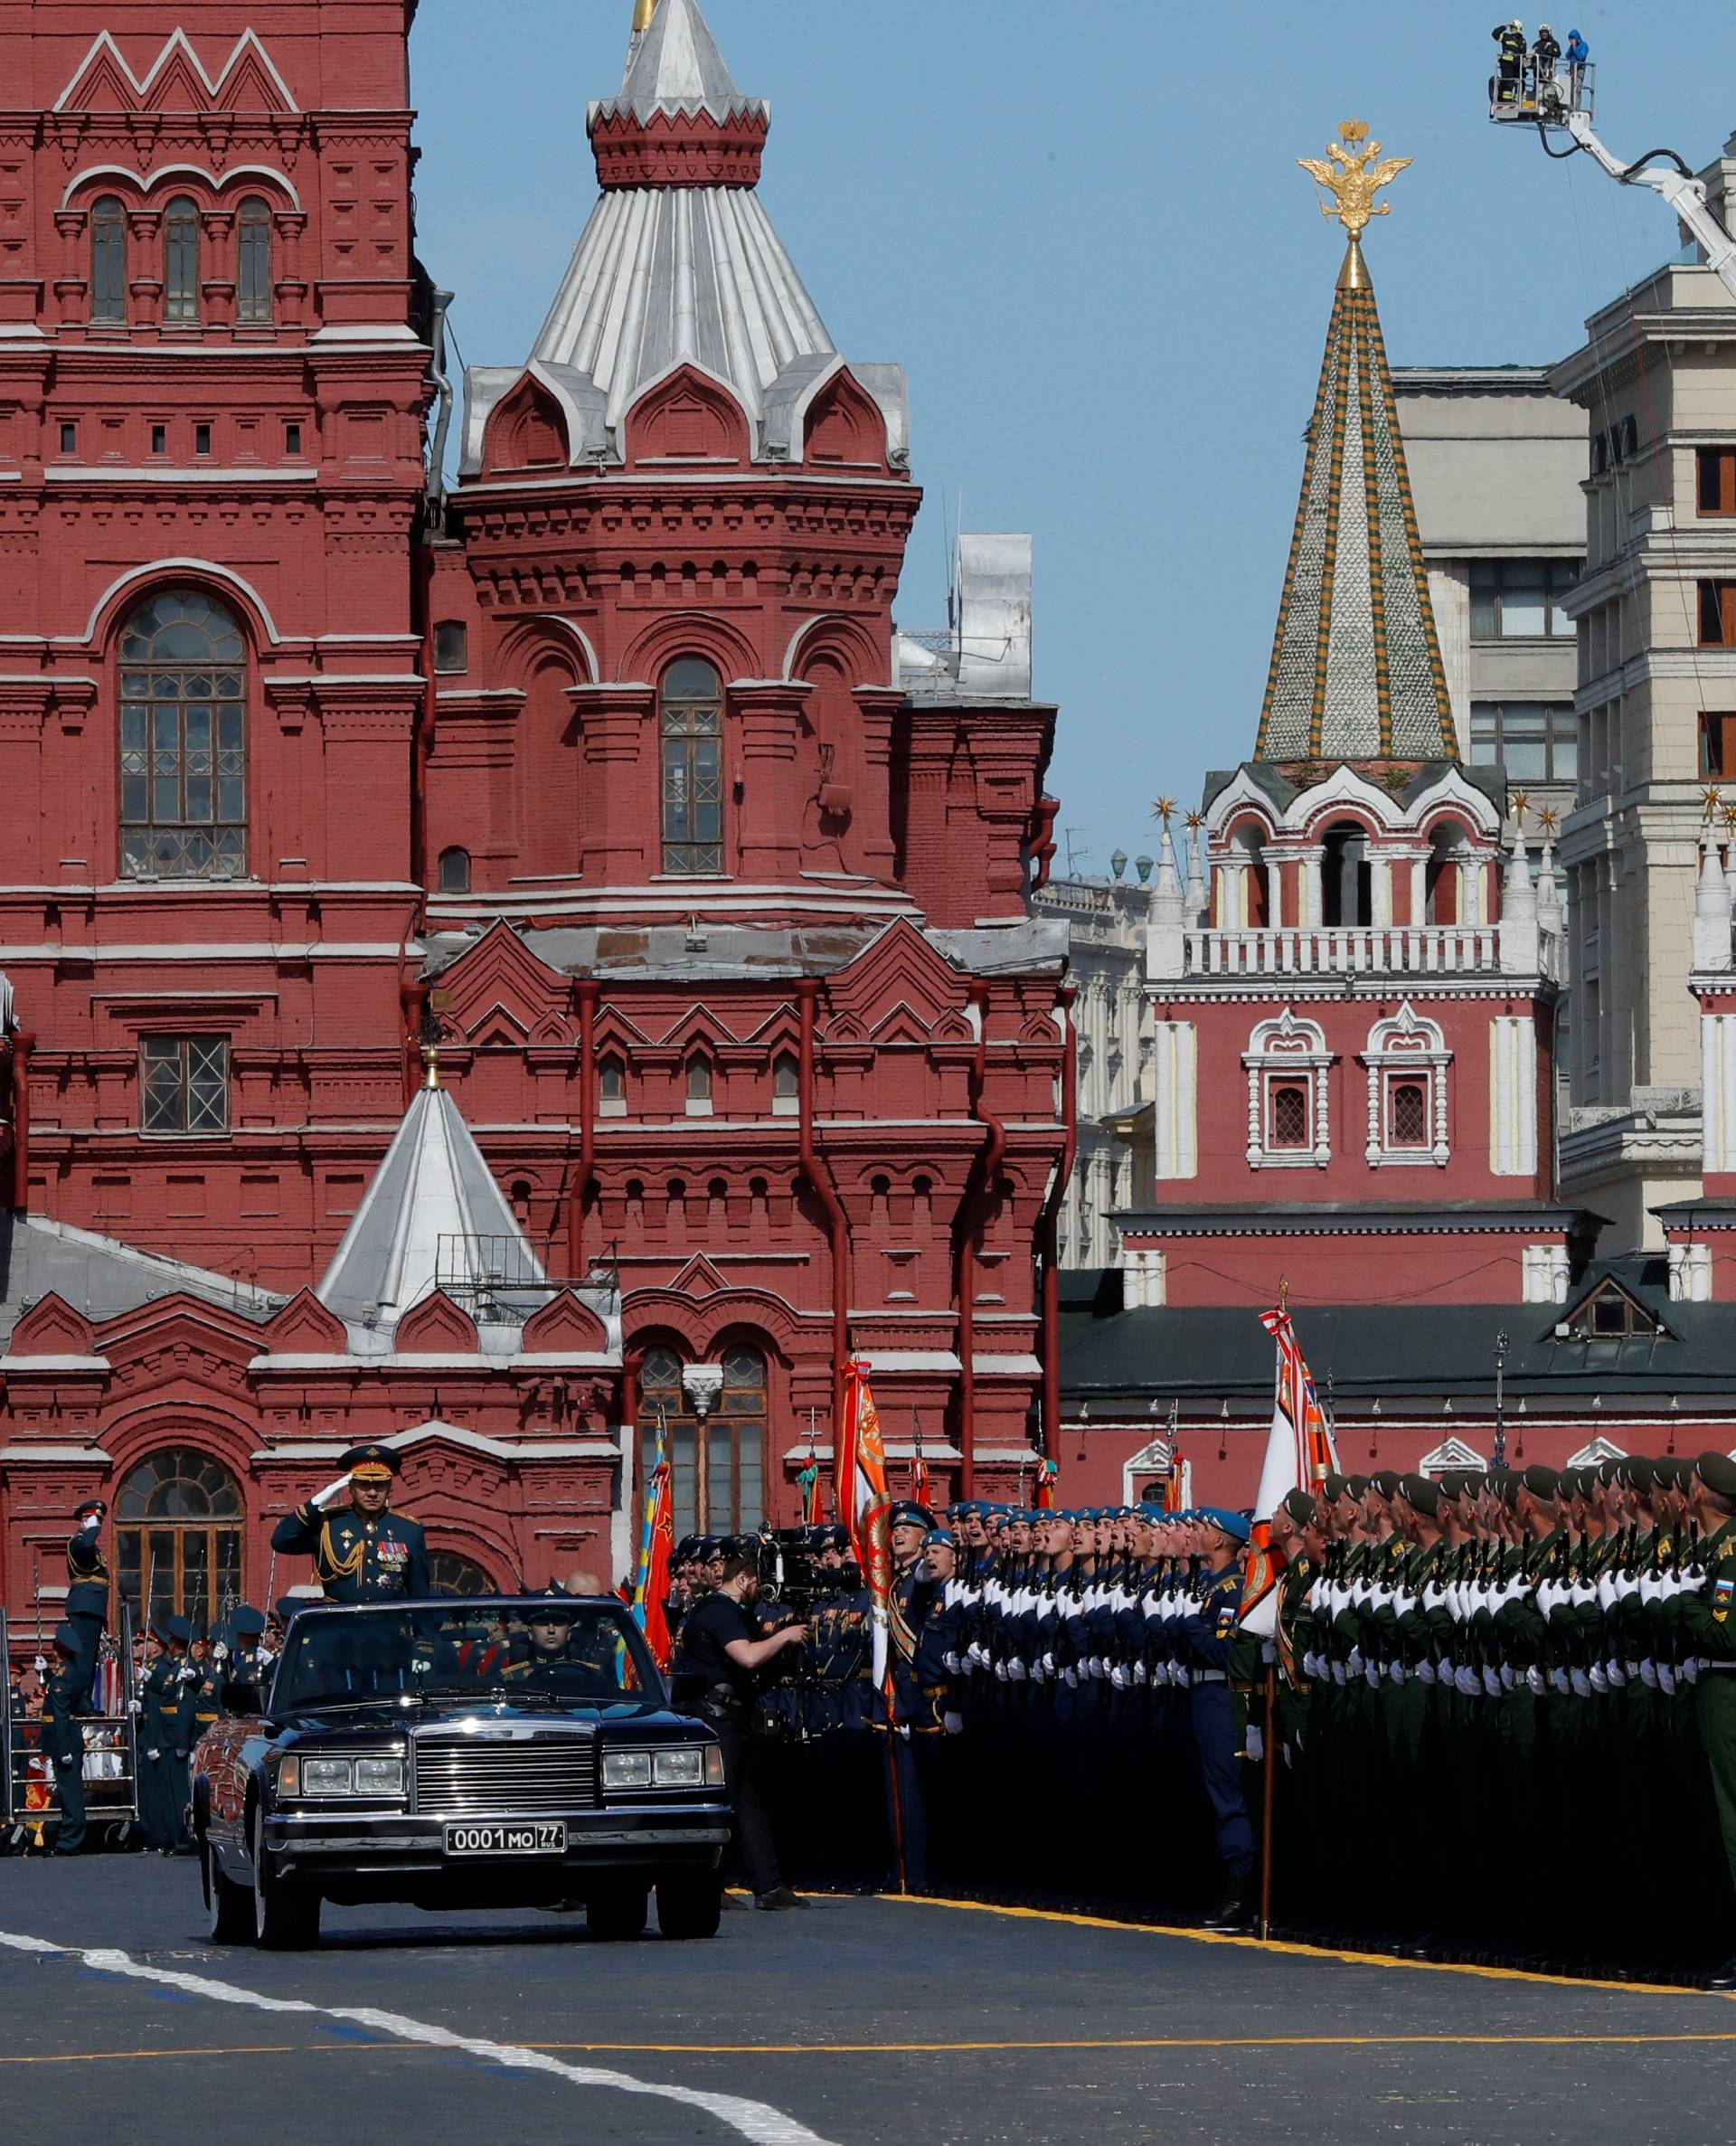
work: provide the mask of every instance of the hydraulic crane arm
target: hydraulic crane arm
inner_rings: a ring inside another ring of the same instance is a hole
[[[1736,241],[1709,205],[1704,184],[1692,175],[1673,151],[1656,151],[1633,164],[1624,164],[1609,151],[1594,132],[1589,114],[1579,110],[1563,111],[1558,122],[1571,137],[1577,147],[1589,154],[1608,175],[1621,184],[1648,187],[1663,198],[1705,253],[1707,265],[1716,272],[1726,288],[1736,298]],[[1669,158],[1668,165],[1649,168],[1654,158]]]

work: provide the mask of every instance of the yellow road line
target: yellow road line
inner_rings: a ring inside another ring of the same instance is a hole
[[[764,2045],[527,2041],[524,2047],[552,2053],[615,2053],[765,2056],[774,2055],[982,2054],[1190,2050],[1348,2049],[1401,2047],[1581,2047],[1714,2045],[1736,2042],[1736,2032],[1699,2033],[1329,2036],[1152,2037]],[[416,2044],[321,2042],[304,2045],[269,2045],[80,2052],[0,2056],[0,2065],[35,2066],[286,2055],[422,2055],[440,2053]]]
[[[1223,1945],[1319,1962],[1327,1960],[1359,1965],[1516,1981],[1552,1987],[1688,1998],[1713,1997],[1727,1999],[1735,1993],[1698,1990],[1683,1986],[1605,1981],[1501,1967],[1419,1960],[1306,1945],[1281,1940],[1261,1940],[1250,1934],[1208,1932],[1194,1927],[1128,1922],[1073,1912],[891,1893],[873,1895],[876,1900],[1142,1934],[1156,1934],[1208,1945]]]

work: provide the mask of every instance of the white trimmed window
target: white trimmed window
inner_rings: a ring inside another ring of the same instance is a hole
[[[1449,1160],[1448,1076],[1452,1058],[1438,1024],[1418,1016],[1407,999],[1393,1016],[1373,1025],[1363,1060],[1367,1073],[1367,1125],[1365,1157],[1371,1168],[1407,1165],[1443,1166]]]
[[[1331,1159],[1328,1086],[1332,1057],[1318,1025],[1297,1017],[1288,1007],[1279,1017],[1256,1026],[1242,1061],[1248,1075],[1248,1162],[1253,1167],[1323,1167]]]

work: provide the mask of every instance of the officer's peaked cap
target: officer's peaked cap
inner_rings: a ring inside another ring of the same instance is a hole
[[[912,1501],[903,1501],[893,1505],[890,1517],[891,1527],[908,1526],[919,1527],[927,1532],[935,1527],[934,1516],[926,1507]]]
[[[261,1635],[265,1628],[265,1618],[261,1611],[243,1603],[232,1612],[229,1621],[231,1633],[238,1639],[253,1639]]]
[[[400,1455],[390,1447],[376,1442],[352,1448],[342,1456],[341,1465],[354,1479],[365,1482],[389,1481],[401,1472],[402,1463]]]
[[[70,1622],[61,1622],[56,1626],[53,1634],[53,1644],[57,1650],[67,1655],[76,1657],[80,1652],[81,1645],[79,1634]]]

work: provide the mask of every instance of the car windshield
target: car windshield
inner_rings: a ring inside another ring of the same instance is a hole
[[[274,1712],[370,1700],[505,1698],[537,1706],[664,1703],[663,1682],[637,1625],[618,1605],[573,1600],[457,1598],[446,1604],[302,1613],[291,1623],[270,1696]]]

